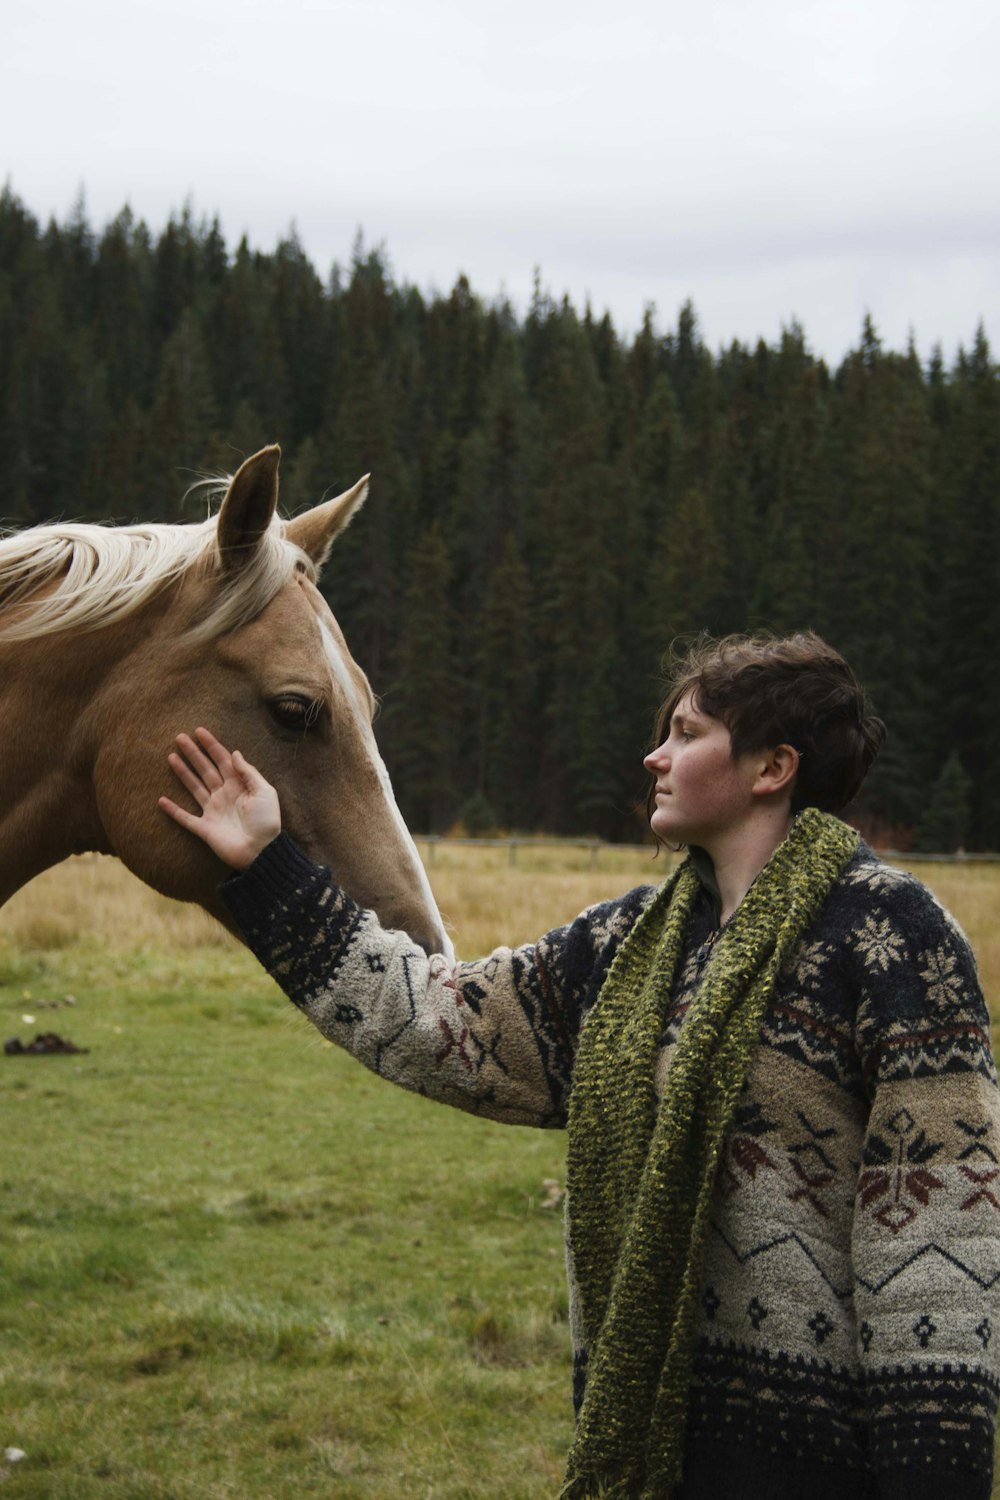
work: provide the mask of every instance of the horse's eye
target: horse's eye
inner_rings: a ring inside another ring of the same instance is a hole
[[[322,700],[310,700],[300,695],[288,694],[270,701],[268,707],[273,717],[281,727],[292,730],[305,731],[316,723],[322,710]]]

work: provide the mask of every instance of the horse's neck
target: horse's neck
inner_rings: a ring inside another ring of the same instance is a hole
[[[86,789],[80,797],[78,785],[68,775],[52,775],[38,781],[12,807],[5,801],[3,816],[0,820],[0,905],[37,874],[75,853],[94,850],[109,852],[98,823],[92,816]]]
[[[88,637],[76,642],[60,637],[0,647],[0,903],[42,870],[76,852],[105,847],[94,802],[86,747],[77,733],[78,711],[87,704],[100,675],[93,658],[87,655]]]

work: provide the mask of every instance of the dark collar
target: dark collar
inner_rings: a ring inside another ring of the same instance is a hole
[[[692,845],[688,847],[688,852],[703,889],[711,899],[717,918],[721,910],[721,894],[715,874],[713,861],[704,848]]]

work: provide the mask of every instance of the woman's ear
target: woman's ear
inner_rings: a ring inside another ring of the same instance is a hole
[[[757,777],[752,789],[753,795],[772,796],[783,793],[790,793],[799,768],[800,760],[799,752],[790,744],[784,743],[760,753]]]

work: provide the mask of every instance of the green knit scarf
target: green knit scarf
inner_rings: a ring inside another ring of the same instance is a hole
[[[765,866],[716,942],[700,987],[685,1017],[659,1101],[653,1084],[665,1019],[699,879],[689,857],[666,883],[621,946],[582,1032],[575,1066],[569,1118],[568,1189],[569,1233],[589,1361],[585,1396],[568,1462],[563,1499],[665,1500],[679,1480],[708,1212],[721,1152],[776,980],[859,844],[858,833],[830,815],[806,808]]]

